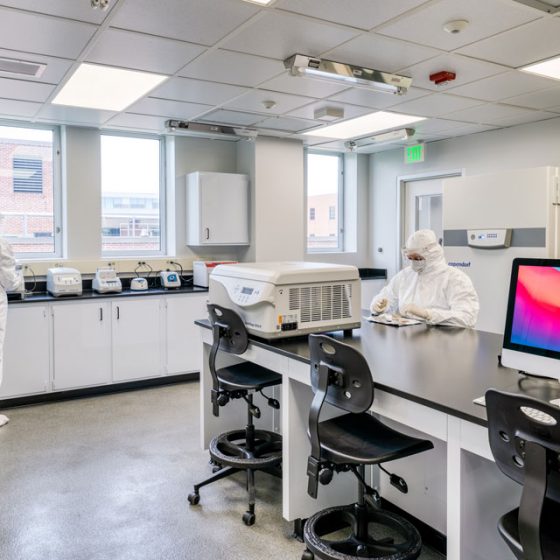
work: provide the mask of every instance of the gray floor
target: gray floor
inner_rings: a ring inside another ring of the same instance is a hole
[[[207,454],[199,449],[198,420],[198,382],[2,411],[10,417],[11,422],[0,430],[0,560],[169,560],[226,558],[230,560],[299,559],[304,546],[290,537],[292,525],[282,520],[280,481],[257,472],[257,524],[251,528],[242,525],[241,516],[246,508],[246,495],[241,476],[203,488],[201,506],[189,507],[186,497],[192,483],[210,474]],[[425,550],[421,560],[441,559],[439,555]]]

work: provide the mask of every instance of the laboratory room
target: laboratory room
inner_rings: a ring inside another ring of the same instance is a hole
[[[376,560],[560,560],[560,89],[560,0],[0,0],[0,560]]]

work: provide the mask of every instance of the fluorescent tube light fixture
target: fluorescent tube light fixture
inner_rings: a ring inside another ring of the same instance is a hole
[[[560,56],[541,62],[536,63],[520,68],[521,71],[553,79],[560,80]]]
[[[166,121],[165,125],[167,133],[189,136],[219,139],[230,140],[240,140],[238,139],[254,140],[258,134],[257,130],[209,123],[190,122],[171,119]]]
[[[373,113],[335,124],[313,129],[303,133],[305,135],[329,138],[343,140],[355,138],[359,138],[376,133],[407,125],[424,120],[426,118],[417,116],[379,111]]]
[[[82,63],[52,101],[53,104],[112,111],[121,111],[142,97],[169,77],[167,76],[139,71],[127,70],[113,67]]]
[[[551,14],[557,14],[560,10],[560,1],[556,0],[514,0],[517,2],[531,7],[546,13]]]
[[[410,138],[415,135],[415,130],[411,128],[403,128],[382,133],[354,140],[347,141],[344,146],[350,149],[375,144],[375,145],[386,144],[395,142],[408,140]]]
[[[299,54],[295,54],[284,60],[284,66],[294,76],[303,76],[314,77],[354,86],[365,86],[377,91],[401,95],[406,93],[412,82],[411,78],[353,65]]]
[[[270,5],[276,0],[243,0],[247,2],[265,6]]]

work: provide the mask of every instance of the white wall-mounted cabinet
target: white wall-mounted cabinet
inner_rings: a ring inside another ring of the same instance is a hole
[[[206,306],[207,294],[203,292],[155,296],[120,297],[92,300],[61,300],[45,303],[10,304],[8,312],[7,333],[4,349],[4,375],[0,390],[0,400],[33,395],[55,391],[69,390],[199,371],[201,360],[201,348],[199,334],[194,325],[195,320],[207,316]]]
[[[53,322],[53,390],[63,390],[111,383],[111,307],[109,302],[94,302],[81,301],[72,303],[62,303],[51,306]]]
[[[228,173],[206,172],[193,172],[185,176],[186,192],[187,216],[186,233],[187,245],[200,246],[227,245],[249,245],[249,183],[247,175]]]
[[[8,310],[7,329],[4,345],[3,368],[3,381],[0,387],[0,399],[44,393],[49,390],[50,374],[49,309],[47,305],[10,305]]]

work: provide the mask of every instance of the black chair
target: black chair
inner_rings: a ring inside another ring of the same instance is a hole
[[[350,505],[334,507],[318,512],[307,520],[304,527],[304,540],[307,547],[301,559],[348,560],[355,558],[388,558],[392,560],[416,559],[421,551],[421,538],[416,528],[402,517],[381,509],[379,494],[365,481],[365,465],[377,465],[434,448],[430,441],[410,437],[390,428],[368,413],[373,401],[374,391],[372,375],[365,359],[358,351],[325,335],[310,335],[311,384],[315,393],[309,416],[309,432],[311,443],[311,454],[308,460],[308,494],[317,498],[318,483],[327,484],[332,480],[334,472],[352,471],[358,480],[358,502]],[[319,421],[322,407],[326,402],[348,413],[328,420]],[[388,473],[392,484],[405,493],[408,489],[405,481],[396,475]],[[383,529],[379,535],[379,525]]]
[[[504,474],[523,486],[520,506],[502,516],[497,524],[499,532],[517,559],[530,560],[560,560],[560,534],[557,527],[560,517],[560,409],[544,401],[520,394],[510,394],[491,389],[485,393],[490,446],[497,465]]]
[[[236,312],[214,304],[208,304],[208,310],[213,332],[213,343],[209,358],[209,366],[213,383],[211,398],[214,416],[219,416],[219,408],[228,404],[231,400],[242,399],[247,403],[248,420],[245,429],[234,430],[219,435],[211,440],[209,450],[215,475],[194,486],[194,491],[187,497],[191,505],[197,505],[200,499],[199,488],[241,471],[246,471],[249,500],[249,507],[242,517],[245,525],[253,525],[255,521],[255,489],[254,474],[257,469],[281,477],[282,441],[280,434],[254,428],[253,418],[260,418],[260,410],[253,402],[253,394],[258,391],[266,398],[269,406],[278,410],[279,406],[278,400],[264,396],[263,389],[278,385],[283,381],[281,375],[256,364],[247,362],[216,369],[216,359],[219,351],[237,355],[243,354],[247,349],[249,343],[247,331],[241,318]]]

